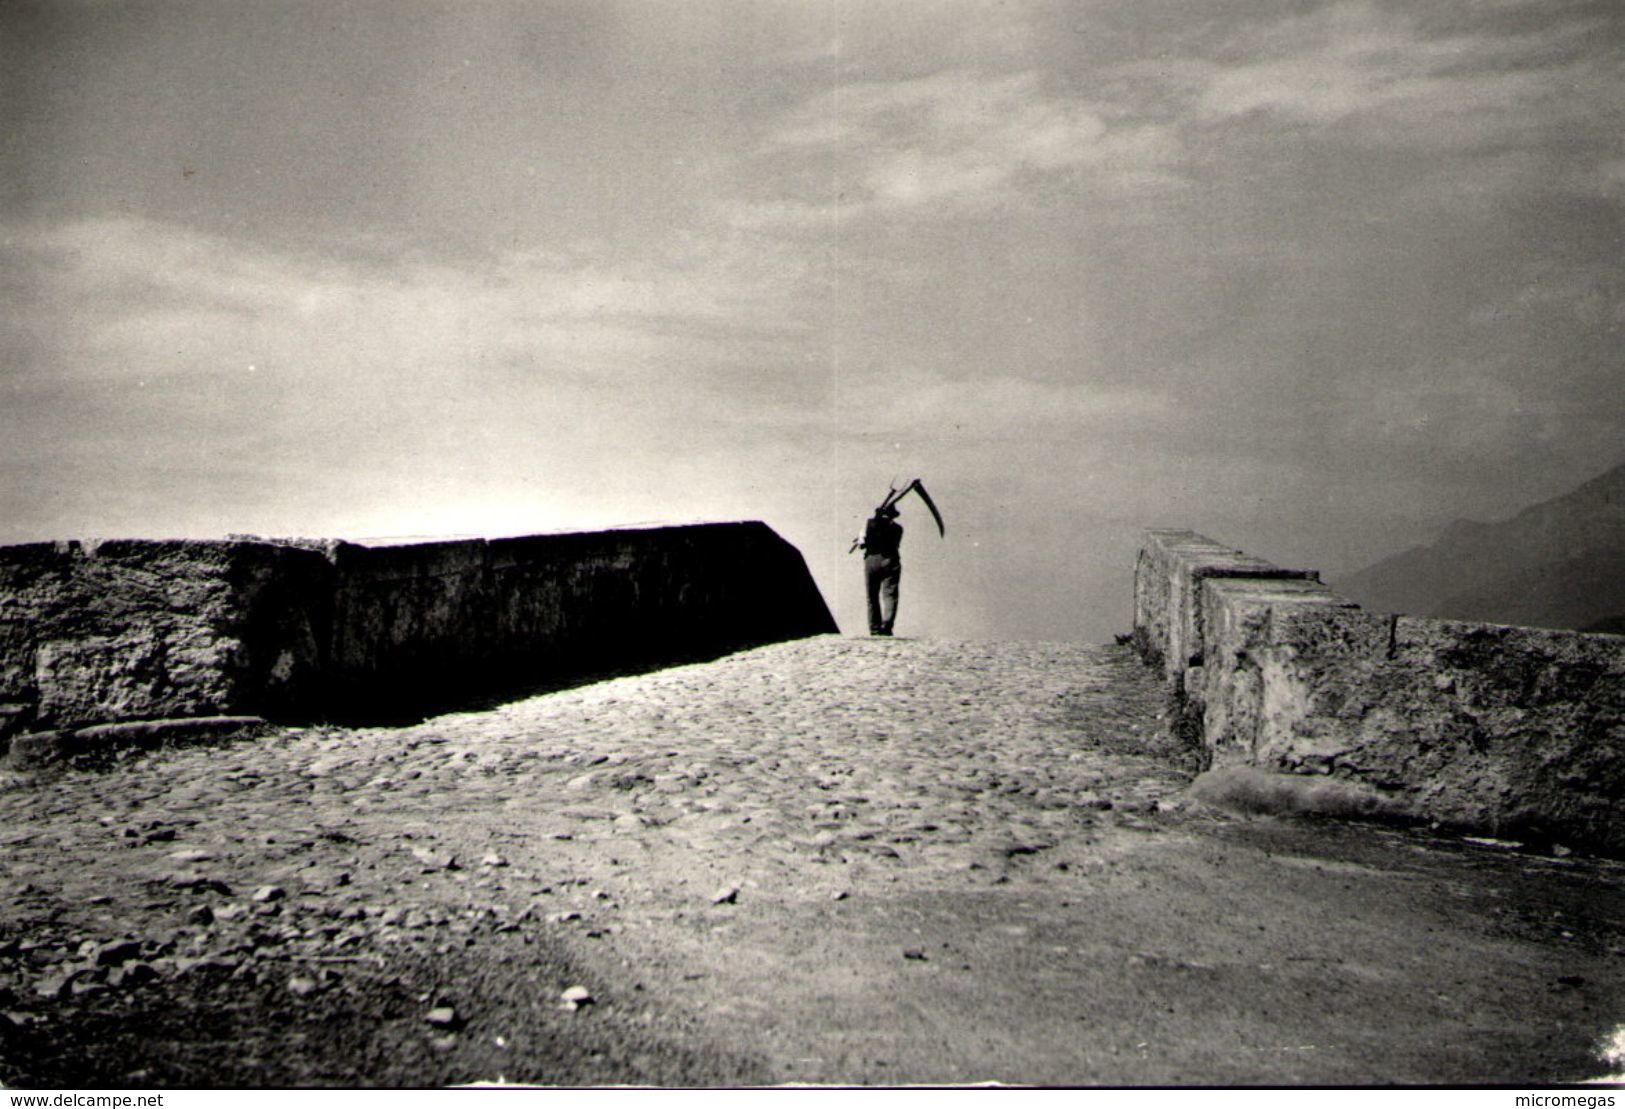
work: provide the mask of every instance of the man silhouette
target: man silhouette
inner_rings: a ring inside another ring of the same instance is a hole
[[[896,521],[898,510],[889,504],[877,508],[866,524],[864,535],[858,544],[865,552],[864,565],[865,571],[869,629],[871,636],[892,636],[897,611],[901,570],[900,547],[904,529]]]

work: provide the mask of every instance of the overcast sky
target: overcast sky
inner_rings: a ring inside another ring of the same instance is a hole
[[[1145,526],[1186,526],[1280,562],[1346,571],[1423,539],[1457,515],[1499,518],[1605,471],[1625,457],[1625,6],[1614,0],[889,2],[554,2],[10,0],[0,18],[0,543],[75,536],[508,534],[658,521],[764,519],[803,551],[846,631],[862,632],[861,570],[847,543],[893,479],[922,476],[949,521],[942,541],[917,501],[906,502],[902,635],[1103,640],[1129,626],[1132,556]]]

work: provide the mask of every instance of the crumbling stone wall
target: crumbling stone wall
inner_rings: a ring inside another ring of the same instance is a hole
[[[405,712],[511,682],[565,680],[596,669],[640,665],[836,630],[799,553],[762,523],[733,523],[375,548],[333,541],[75,541],[0,547],[0,749],[13,734],[123,721],[241,715],[288,720]]]
[[[829,632],[837,628],[798,551],[761,522],[435,543],[382,548],[342,544],[331,553],[338,580],[333,609],[333,646],[328,667],[336,711],[366,713],[370,706],[400,701],[402,689],[453,690],[570,676],[610,668],[649,664]]]
[[[1319,590],[1317,571],[1281,568],[1187,530],[1159,529],[1147,532],[1136,562],[1135,587],[1134,644],[1147,662],[1162,669],[1167,684],[1169,729],[1177,738],[1196,747],[1202,744],[1204,684],[1202,680],[1206,626],[1200,591],[1207,582],[1221,580],[1274,581],[1308,583]]]
[[[1143,656],[1162,666],[1167,678],[1180,682],[1188,669],[1202,665],[1204,629],[1199,593],[1205,581],[1228,578],[1301,580],[1318,583],[1318,571],[1282,568],[1186,530],[1149,530],[1137,560],[1135,579],[1135,641]]]
[[[1373,809],[1501,835],[1533,836],[1625,854],[1625,822],[1618,799],[1625,794],[1625,638],[1364,612],[1309,576],[1224,576],[1197,572],[1214,561],[1208,548],[1188,533],[1149,532],[1140,565],[1170,582],[1159,613],[1136,613],[1136,634],[1146,658],[1163,665],[1173,692],[1199,724],[1197,735],[1214,766],[1247,765],[1287,774],[1332,776],[1375,795]],[[1137,586],[1136,596],[1161,597],[1161,586]]]
[[[331,587],[331,567],[319,555],[269,544],[228,541],[158,541],[120,540],[31,544],[0,549],[0,696],[7,731],[170,716],[197,716],[230,713],[275,714],[310,698],[318,685],[325,626],[325,594]]]

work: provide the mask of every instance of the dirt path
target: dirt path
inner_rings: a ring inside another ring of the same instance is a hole
[[[1157,738],[1160,689],[1120,649],[822,637],[398,728],[294,730],[258,741],[137,756],[114,768],[0,785],[0,846],[9,861],[0,902],[0,1082],[68,1085],[88,1073],[108,1084],[415,1084],[492,1079],[554,1083],[1029,1082],[1061,1084],[1565,1082],[1603,1073],[1600,1047],[1625,1020],[1625,867],[1368,828],[1229,818],[1183,799],[1190,770]],[[574,985],[595,999],[571,1008],[560,995]]]

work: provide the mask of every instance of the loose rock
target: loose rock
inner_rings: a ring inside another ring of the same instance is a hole
[[[74,979],[74,974],[59,972],[45,976],[35,982],[34,991],[37,996],[48,999],[59,999],[67,993]]]
[[[425,868],[437,870],[454,870],[458,869],[457,861],[454,855],[444,851],[440,851],[425,847],[413,847],[410,852]]]
[[[191,863],[197,863],[211,861],[216,858],[214,853],[203,849],[195,848],[187,848],[171,852],[168,857],[178,862]]]
[[[128,940],[101,945],[94,956],[98,966],[116,966],[139,956],[141,952],[141,945],[138,941]]]
[[[111,987],[122,988],[136,987],[158,978],[158,972],[152,965],[142,962],[134,962],[115,968],[108,973],[107,984]]]

